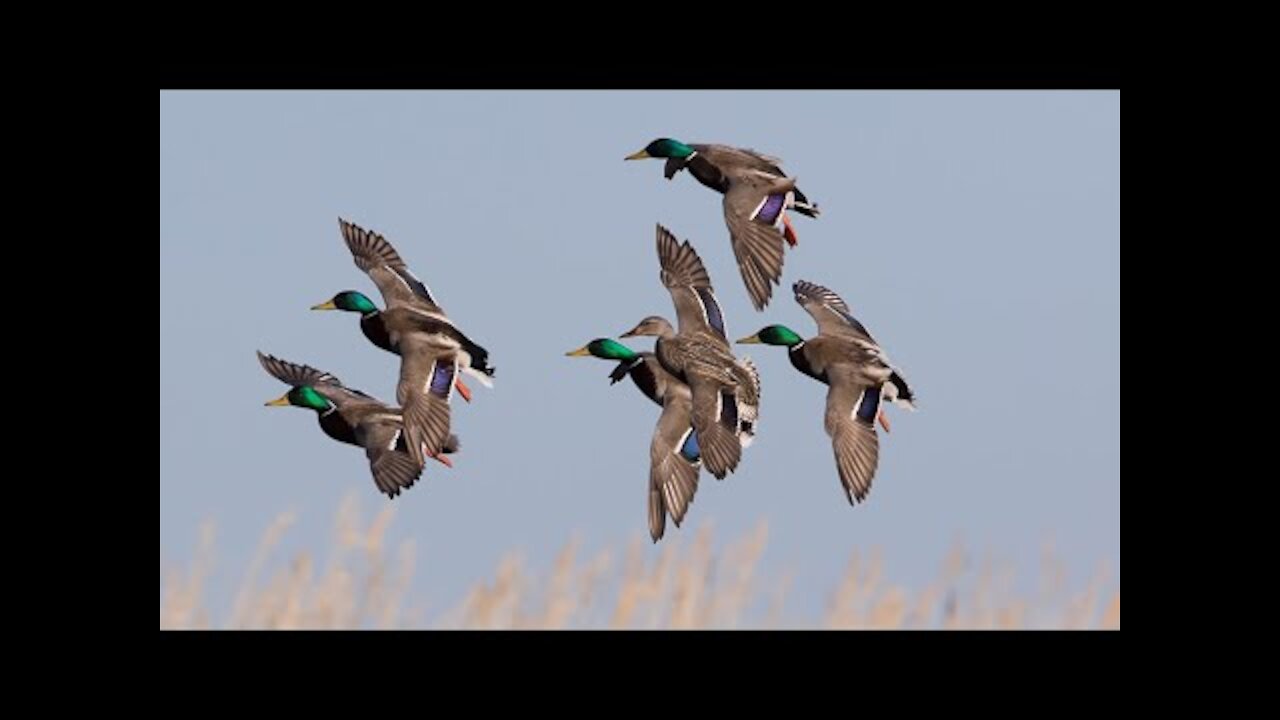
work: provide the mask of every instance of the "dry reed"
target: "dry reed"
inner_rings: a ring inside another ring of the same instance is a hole
[[[459,603],[431,617],[423,606],[408,604],[414,561],[414,545],[403,543],[393,563],[383,543],[394,513],[388,505],[363,529],[354,495],[339,505],[334,529],[336,542],[322,571],[309,553],[299,553],[262,584],[258,577],[295,517],[285,512],[267,528],[225,620],[217,623],[201,597],[214,560],[212,524],[201,526],[198,546],[187,572],[161,568],[160,629],[204,629],[218,627],[245,629],[386,629],[417,628],[514,629],[647,628],[1011,629],[1032,627],[1120,629],[1119,583],[1105,595],[1105,574],[1100,571],[1079,592],[1067,593],[1064,566],[1047,548],[1039,591],[1029,600],[1012,594],[1012,570],[985,558],[976,565],[958,541],[943,562],[941,577],[915,594],[885,581],[881,553],[852,551],[844,575],[835,583],[822,618],[810,620],[789,619],[785,605],[792,578],[760,579],[758,568],[769,535],[765,523],[718,554],[713,549],[711,527],[703,526],[687,545],[669,537],[648,563],[641,538],[629,545],[618,567],[607,549],[585,560],[578,538],[569,540],[544,578],[529,570],[519,552],[506,555],[490,580],[475,584]],[[1108,601],[1099,614],[1099,599]]]

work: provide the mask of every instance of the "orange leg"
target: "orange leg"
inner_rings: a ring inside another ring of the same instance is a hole
[[[888,418],[883,409],[878,411],[878,419],[880,424],[886,433],[890,433],[890,424]]]
[[[792,248],[798,244],[798,238],[784,210],[782,217],[784,225],[784,238]]]
[[[464,384],[460,377],[455,379],[455,386],[461,396],[466,402],[471,403],[471,390]]]
[[[447,467],[452,468],[453,464],[444,453],[439,453],[431,457]]]

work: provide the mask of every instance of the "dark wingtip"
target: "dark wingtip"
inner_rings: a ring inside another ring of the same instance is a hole
[[[800,280],[793,283],[792,288],[796,302],[804,306],[806,300],[811,299],[809,293],[813,290],[814,284],[804,280]]]

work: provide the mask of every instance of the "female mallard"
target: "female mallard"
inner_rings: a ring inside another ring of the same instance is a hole
[[[677,313],[678,331],[665,319],[655,316],[648,317],[620,337],[656,336],[655,353],[661,367],[689,386],[692,400],[692,421],[706,468],[718,479],[722,479],[739,465],[742,448],[750,439],[740,431],[746,423],[753,435],[759,411],[760,385],[758,374],[749,360],[738,361],[730,350],[726,335],[723,316],[704,266],[690,242],[679,243],[667,229],[657,225],[657,247],[661,268],[660,278],[670,293]]]
[[[445,314],[428,289],[408,268],[392,245],[382,236],[340,219],[342,234],[357,266],[369,275],[383,296],[386,308],[380,311],[366,296],[354,291],[340,292],[329,301],[312,307],[318,310],[344,310],[362,313],[361,330],[377,346],[401,356],[401,369],[396,399],[404,408],[405,428],[411,455],[421,464],[427,456],[439,453],[450,433],[450,403],[455,385],[467,399],[470,393],[459,381],[459,372],[470,374],[491,388],[494,369],[488,365],[488,352],[463,334]]]
[[[299,406],[317,411],[320,427],[328,436],[341,442],[363,447],[369,460],[374,481],[380,491],[393,499],[403,490],[412,487],[424,468],[409,455],[404,435],[402,414],[399,408],[390,407],[358,390],[346,387],[333,375],[305,365],[298,365],[258,352],[258,357],[266,372],[293,388],[266,406]],[[459,447],[458,437],[449,434],[435,458],[447,466],[453,465],[443,454],[454,453]]]
[[[796,186],[796,179],[787,177],[779,167],[781,160],[752,150],[714,144],[687,144],[668,138],[660,138],[625,159],[666,158],[664,174],[669,181],[679,171],[687,168],[700,183],[724,195],[723,210],[735,256],[752,302],[757,310],[762,310],[771,298],[772,286],[780,283],[783,264],[783,240],[793,247],[799,242],[785,212],[789,208],[815,219],[819,214],[818,206],[810,202]]]
[[[666,371],[651,352],[636,352],[612,339],[600,338],[566,354],[572,357],[592,356],[608,360],[618,360],[618,365],[609,376],[613,385],[628,375],[644,395],[663,408],[651,441],[651,460],[648,497],[648,516],[651,538],[655,543],[663,537],[668,513],[678,528],[695,496],[701,463],[699,447],[691,422],[692,398],[689,387]]]
[[[824,428],[832,440],[839,477],[851,505],[865,500],[878,465],[878,437],[873,423],[881,411],[881,398],[914,411],[914,395],[899,371],[891,365],[887,356],[860,322],[853,317],[846,303],[830,289],[801,280],[793,285],[796,300],[817,322],[819,336],[805,340],[784,325],[769,325],[754,335],[741,339],[738,343],[762,343],[787,347],[791,363],[797,370],[828,385]],[[889,428],[881,415],[882,426]]]

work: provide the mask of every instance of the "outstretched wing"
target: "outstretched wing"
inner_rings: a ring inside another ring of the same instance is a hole
[[[688,395],[668,398],[657,423],[651,443],[651,458],[648,512],[651,537],[655,543],[664,535],[666,515],[670,515],[674,523],[679,527],[696,493],[700,463],[700,450],[692,427],[691,408]]]
[[[862,501],[868,496],[878,463],[878,438],[874,425],[881,398],[880,388],[870,386],[859,380],[856,372],[849,367],[835,366],[828,370],[829,387],[825,415],[825,429],[831,440],[840,481],[851,505]]]
[[[692,420],[704,465],[718,479],[723,479],[736,469],[741,459],[742,447],[739,436],[738,406],[732,394],[724,391],[721,384],[697,374],[690,374],[689,383],[692,395]]]
[[[723,312],[712,288],[709,276],[698,254],[687,240],[680,244],[671,232],[659,224],[657,228],[657,248],[661,269],[660,277],[663,284],[670,292],[677,313],[678,329],[682,333],[704,330],[712,332],[728,345]]]
[[[772,293],[772,286],[780,283],[784,260],[784,227],[783,214],[793,198],[794,181],[757,171],[749,170],[734,176],[723,200],[724,216],[737,262],[754,307],[760,311],[768,304]]]
[[[397,391],[397,401],[402,405],[407,449],[416,462],[424,465],[426,457],[435,455],[441,452],[450,433],[451,414],[450,403],[459,369],[457,356],[454,351],[441,348],[414,333],[401,339],[401,371]]]
[[[404,452],[397,450],[397,444],[402,441],[403,429],[401,423],[385,417],[367,419],[361,422],[358,429],[359,437],[370,463],[372,477],[379,491],[391,498],[398,496],[402,490],[412,487],[421,474],[423,467]]]
[[[344,386],[336,377],[329,373],[310,366],[289,362],[258,351],[257,355],[264,369],[275,378],[293,387],[309,386],[328,399],[339,404],[351,402],[379,402],[360,390]]]
[[[853,336],[866,341],[875,342],[867,329],[852,315],[848,306],[836,293],[821,285],[802,280],[793,284],[796,302],[802,306],[814,319],[821,333],[836,336]]]
[[[274,377],[284,383],[294,387],[309,386],[315,387],[323,385],[342,387],[342,383],[336,377],[329,373],[307,365],[292,363],[258,351],[257,356],[265,370]]]
[[[410,271],[393,246],[381,235],[340,219],[340,226],[344,240],[352,254],[356,265],[370,276],[381,293],[387,307],[414,305],[428,311],[443,314],[442,310],[425,284]]]

